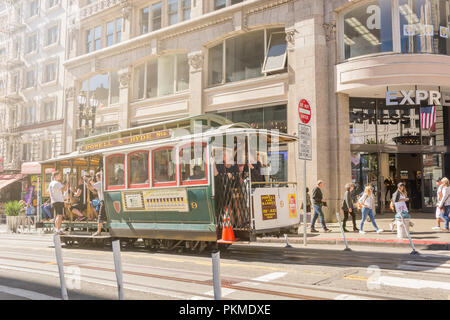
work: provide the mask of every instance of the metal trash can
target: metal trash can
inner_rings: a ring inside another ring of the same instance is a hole
[[[407,234],[405,231],[405,227],[407,228],[407,229],[409,233],[410,221],[409,219],[404,219],[405,226],[404,227],[401,219],[397,219],[395,220],[397,231],[397,238],[401,239],[405,239],[408,238]]]

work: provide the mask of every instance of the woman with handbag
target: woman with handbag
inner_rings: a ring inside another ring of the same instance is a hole
[[[367,186],[365,189],[364,193],[361,197],[358,202],[358,207],[362,207],[362,218],[360,226],[360,229],[359,234],[363,234],[367,233],[363,230],[365,219],[369,216],[372,223],[375,228],[377,233],[380,233],[384,231],[383,229],[379,229],[375,221],[374,215],[373,214],[373,210],[375,202],[375,200],[371,186]]]
[[[445,228],[441,230],[444,231],[449,231],[450,213],[450,183],[448,179],[444,177],[441,181],[441,182],[443,186],[442,193],[442,198],[438,205],[438,206],[443,213],[443,216],[445,220]]]
[[[345,232],[349,232],[346,228],[346,223],[348,220],[349,216],[349,212],[352,218],[353,226],[353,231],[356,232],[360,230],[356,227],[356,216],[355,209],[353,205],[352,196],[352,192],[354,189],[354,185],[351,183],[347,184],[346,184],[345,188],[346,190],[344,195],[344,199],[342,203],[342,209],[344,213],[343,227],[344,231]]]

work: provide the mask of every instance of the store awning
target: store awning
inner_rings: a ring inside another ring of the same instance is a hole
[[[40,175],[41,173],[41,166],[39,162],[24,162],[21,167],[21,174],[26,175],[26,174],[31,175]]]
[[[0,190],[9,185],[17,181],[22,179],[25,176],[22,174],[12,174],[8,175],[0,175]]]

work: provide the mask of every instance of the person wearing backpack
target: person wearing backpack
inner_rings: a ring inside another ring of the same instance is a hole
[[[356,216],[355,209],[353,205],[352,196],[352,191],[354,190],[354,186],[352,183],[348,183],[345,187],[346,190],[344,195],[344,199],[342,203],[341,209],[343,210],[344,214],[343,226],[344,232],[349,232],[346,228],[346,224],[348,220],[350,214],[352,218],[353,226],[353,231],[355,232],[359,231],[357,227],[356,226]]]
[[[360,234],[364,234],[367,232],[363,231],[364,223],[367,217],[370,217],[370,219],[372,223],[375,228],[377,233],[380,233],[384,231],[383,229],[379,229],[375,221],[375,219],[373,213],[374,203],[375,205],[375,200],[371,186],[366,186],[364,193],[361,197],[358,202],[362,209],[362,218],[360,226],[360,230],[359,232]]]
[[[445,228],[441,230],[444,231],[449,231],[450,213],[450,183],[448,179],[444,177],[441,181],[441,182],[443,186],[442,191],[442,198],[438,205],[438,206],[443,213],[443,217],[445,221]]]

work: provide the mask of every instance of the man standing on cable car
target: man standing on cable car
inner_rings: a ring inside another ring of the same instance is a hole
[[[92,235],[93,236],[100,236],[101,234],[101,230],[103,225],[106,221],[106,212],[104,203],[104,199],[102,183],[102,177],[101,172],[97,172],[96,175],[96,183],[92,184],[91,180],[89,180],[85,176],[84,181],[89,190],[93,192],[98,194],[98,197],[100,201],[100,205],[98,219],[98,227],[97,232]]]

